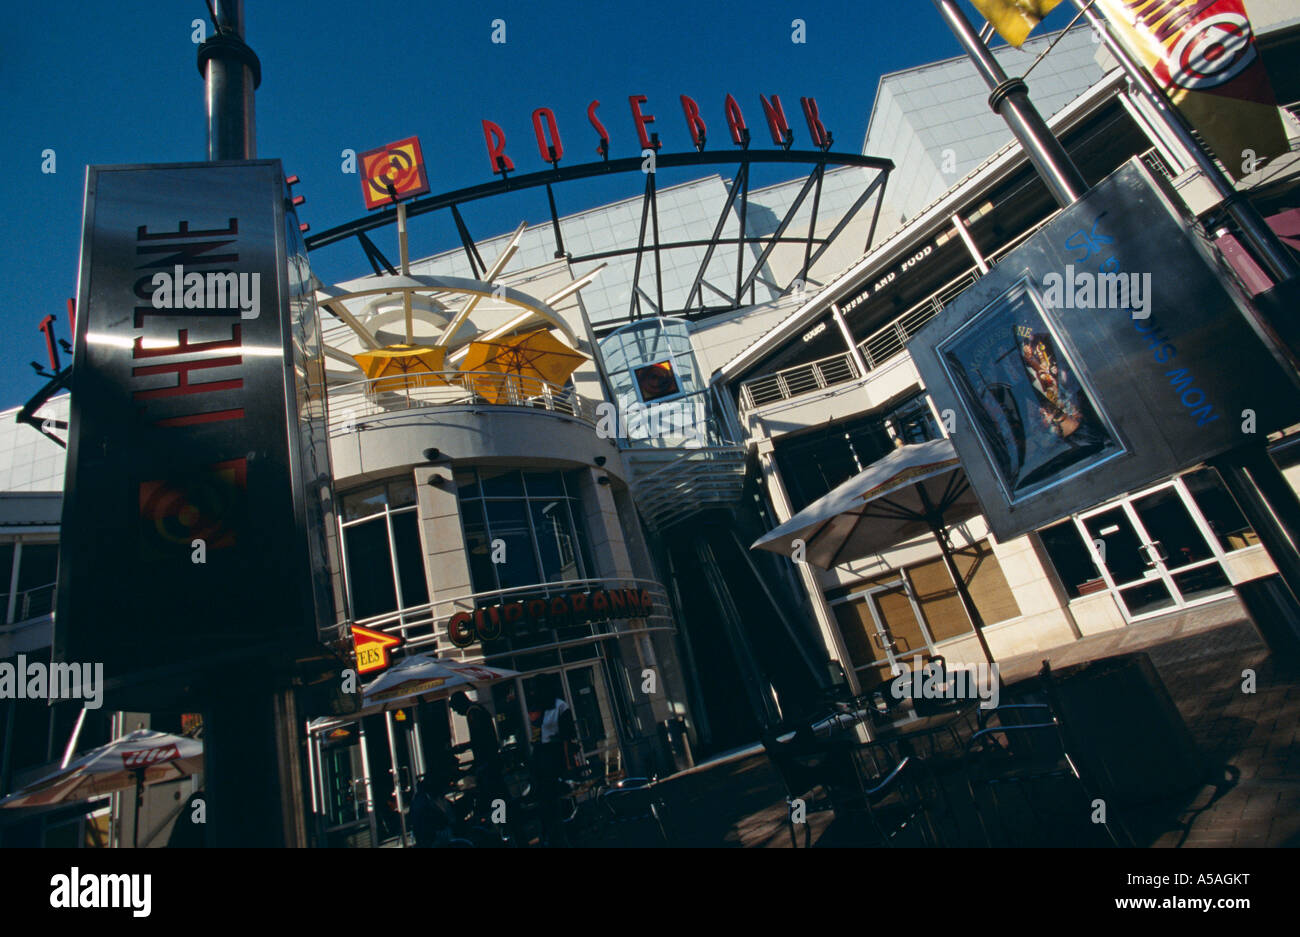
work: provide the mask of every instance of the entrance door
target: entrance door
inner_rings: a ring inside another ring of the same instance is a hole
[[[368,765],[358,724],[352,723],[329,731],[320,740],[317,747],[321,777],[321,793],[323,797],[324,824],[330,845],[358,844],[357,834],[363,831],[369,834],[366,838],[373,844],[375,832],[368,775]]]
[[[550,704],[548,686],[554,679],[559,679],[561,692],[573,715],[583,762],[601,761],[609,772],[617,769],[620,762],[618,740],[608,732],[612,722],[612,710],[609,692],[598,661],[531,675],[523,680],[530,720],[536,720],[533,730],[534,744],[540,739],[540,719],[543,712]]]
[[[1200,518],[1181,485],[1175,481],[1120,503],[1078,516],[1078,522],[1108,585],[1118,600],[1126,620],[1133,621],[1211,600],[1232,588]]]
[[[860,685],[865,692],[892,680],[904,662],[910,668],[913,654],[933,654],[933,647],[922,625],[918,607],[907,581],[901,577],[874,585],[832,606],[854,662]]]

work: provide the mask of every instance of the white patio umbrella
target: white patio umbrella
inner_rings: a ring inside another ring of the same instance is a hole
[[[751,548],[794,556],[796,540],[802,540],[804,560],[825,569],[883,550],[926,533],[933,533],[983,652],[990,663],[994,660],[983,633],[984,623],[955,564],[945,530],[947,526],[977,516],[981,510],[951,443],[944,438],[918,444],[901,446],[811,504],[752,544]]]
[[[363,708],[354,718],[384,712],[389,752],[394,774],[394,792],[402,835],[402,846],[406,845],[406,828],[400,785],[397,781],[396,767],[398,763],[391,711],[419,702],[444,698],[461,689],[477,688],[520,675],[517,671],[458,661],[441,659],[425,654],[405,658],[363,688]]]
[[[508,669],[491,667],[483,664],[440,659],[431,655],[413,655],[405,658],[363,688],[363,706],[358,716],[370,715],[387,710],[396,710],[420,701],[428,701],[444,698],[461,689],[477,688],[518,676],[518,672]]]
[[[149,730],[136,730],[108,744],[88,752],[67,765],[1,800],[0,807],[31,807],[88,799],[135,787],[137,796],[133,844],[138,844],[139,798],[144,786],[186,777],[201,771],[203,766],[203,743],[193,739]]]

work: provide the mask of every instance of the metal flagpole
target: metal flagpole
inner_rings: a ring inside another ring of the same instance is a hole
[[[1086,182],[1064,148],[1051,132],[1046,123],[1029,100],[1027,86],[1021,78],[1009,78],[996,59],[984,44],[965,15],[953,0],[934,0],[935,5],[967,52],[981,77],[991,89],[989,103],[992,110],[1006,121],[1050,191],[1063,208],[1079,199],[1089,189]]]
[[[207,843],[211,846],[272,846],[299,847],[305,844],[298,736],[292,686],[278,685],[274,673],[252,677],[246,684],[229,681],[207,699],[204,709],[204,740],[207,793],[215,820],[208,828]],[[208,160],[250,160],[256,157],[254,107],[254,92],[260,80],[260,62],[245,41],[244,0],[210,0],[209,5],[216,32],[198,48],[198,67],[204,77]]]
[[[397,224],[399,240],[400,269],[404,278],[410,275],[406,203],[397,201]],[[413,327],[412,294],[409,290],[403,290],[403,297],[405,332],[405,341],[408,346],[414,344]]]
[[[1078,200],[1088,187],[1066,151],[1029,101],[1024,80],[1008,78],[954,0],[932,0],[990,88],[989,107],[1005,119],[1051,193],[1063,208]],[[1259,536],[1294,599],[1300,599],[1300,510],[1295,494],[1262,445],[1244,445],[1212,459],[1242,513]],[[1221,173],[1191,135],[1190,130],[1146,73],[1109,33],[1085,0],[1074,0],[1137,84],[1169,122],[1172,130],[1225,201],[1225,207],[1281,283],[1294,279],[1300,269],[1251,204]],[[1278,331],[1252,301],[1248,323],[1277,359],[1291,363],[1290,376],[1297,374],[1295,352],[1278,338]],[[1275,653],[1289,654],[1289,644],[1262,636]],[[1274,607],[1272,614],[1282,621],[1292,617],[1289,610]]]
[[[1300,264],[1279,240],[1255,207],[1221,171],[1210,156],[1195,138],[1187,121],[1158,86],[1143,66],[1131,55],[1126,46],[1111,33],[1105,20],[1087,0],[1073,0],[1107,48],[1116,59],[1142,95],[1150,101],[1170,133],[1183,147],[1223,201],[1225,210],[1240,227],[1243,235],[1257,251],[1276,280],[1280,282],[1300,276]]]

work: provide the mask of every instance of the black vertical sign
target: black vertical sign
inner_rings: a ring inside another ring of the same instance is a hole
[[[330,480],[319,331],[306,262],[278,160],[132,167],[92,167],[88,169],[55,642],[58,660],[104,662],[106,680],[123,704],[135,699],[160,707],[160,697],[210,677],[236,679],[239,667],[281,668],[310,652],[320,632],[334,623],[337,563],[332,557]],[[151,695],[120,693],[146,682],[154,686]]]

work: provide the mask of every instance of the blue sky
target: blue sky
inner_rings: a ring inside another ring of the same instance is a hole
[[[690,149],[678,95],[691,95],[710,127],[710,148],[724,145],[723,98],[730,91],[740,103],[758,146],[770,147],[757,95],[780,95],[800,147],[808,143],[798,98],[813,95],[840,151],[860,149],[878,80],[884,73],[959,54],[960,50],[928,0],[837,2],[659,3],[529,3],[441,4],[379,0],[246,0],[247,39],[262,61],[263,79],[256,98],[258,157],[282,159],[287,173],[301,176],[302,216],[315,233],[365,214],[358,176],[341,173],[341,150],[363,151],[414,134],[421,138],[434,193],[490,181],[480,120],[487,118],[503,126],[518,173],[542,169],[531,130],[531,111],[545,105],[555,111],[569,164],[597,158],[585,107],[595,98],[611,138],[611,158],[638,154],[627,96],[644,93],[666,153]],[[0,304],[0,408],[21,404],[43,384],[27,363],[47,361],[38,321],[54,312],[59,336],[69,338],[65,299],[75,295],[86,165],[203,160],[205,155],[203,84],[196,66],[191,21],[207,16],[202,0],[126,0],[116,3],[55,0],[13,6],[0,39],[0,197],[8,210],[0,261],[5,289]],[[534,194],[475,203],[464,214],[479,239],[546,218],[545,198]],[[412,255],[425,255],[457,245],[451,220],[442,211],[412,221]],[[637,193],[637,182],[557,188],[562,214]],[[360,250],[341,246],[313,253],[313,266],[324,281],[336,281],[369,272]],[[1064,3],[1041,28],[1062,28],[1071,16]],[[506,21],[506,43],[491,43],[493,19]],[[792,19],[805,20],[805,43],[792,43]],[[54,150],[56,173],[42,173],[42,152]],[[395,256],[392,233],[379,232],[380,247]]]

